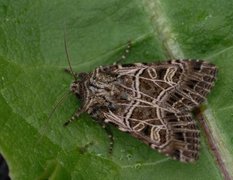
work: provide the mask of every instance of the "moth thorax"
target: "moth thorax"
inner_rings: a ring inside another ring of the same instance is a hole
[[[74,93],[75,94],[80,94],[80,89],[79,82],[76,81],[74,82],[70,85],[70,91]]]

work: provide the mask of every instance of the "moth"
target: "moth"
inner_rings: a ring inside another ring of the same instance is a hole
[[[118,64],[106,66],[100,66],[93,71],[88,73],[83,72],[79,73],[73,73],[71,66],[69,71],[73,75],[75,80],[71,84],[70,89],[82,102],[81,106],[70,120],[65,123],[65,126],[85,112],[102,124],[112,124],[122,131],[127,132],[151,147],[166,155],[183,162],[192,162],[198,159],[200,144],[200,133],[195,121],[192,116],[192,110],[206,100],[207,95],[213,86],[216,78],[217,69],[216,66],[208,62],[200,60],[169,60],[164,62],[152,63]]]

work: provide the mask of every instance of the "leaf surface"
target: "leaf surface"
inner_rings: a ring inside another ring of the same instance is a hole
[[[131,1],[115,0],[89,1],[91,0],[69,1],[59,0],[53,1],[1,0],[0,5],[0,109],[0,151],[4,156],[10,168],[10,176],[14,179],[154,179],[222,179],[222,175],[208,147],[203,132],[202,137],[200,160],[193,164],[184,164],[170,159],[151,149],[136,139],[112,127],[115,143],[112,156],[107,155],[109,143],[107,135],[103,129],[87,115],[83,114],[77,121],[65,128],[62,125],[78,107],[79,102],[74,95],[69,94],[63,103],[56,110],[52,117],[48,121],[48,115],[63,93],[68,92],[72,78],[62,70],[68,66],[64,49],[64,30],[66,29],[68,49],[71,59],[72,66],[76,72],[89,72],[98,66],[112,64],[122,53],[129,39],[134,43],[131,53],[125,63],[140,62],[152,62],[174,58],[191,58],[206,59],[216,64],[219,69],[218,79],[215,87],[208,98],[207,109],[204,113],[216,139],[216,143],[220,145],[221,154],[225,160],[228,168],[232,167],[233,147],[232,121],[233,99],[232,76],[233,60],[233,45],[232,1],[219,1],[211,0],[205,1],[166,0],[162,1],[154,0]]]

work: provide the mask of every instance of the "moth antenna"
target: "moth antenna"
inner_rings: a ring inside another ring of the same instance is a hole
[[[77,77],[76,77],[71,65],[70,60],[69,56],[70,58],[68,51],[66,37],[66,27],[64,30],[64,41],[65,51],[68,63],[69,67],[71,73],[74,78],[74,80],[77,80]]]
[[[70,90],[69,92],[65,92],[62,96],[58,101],[59,102],[55,103],[56,104],[52,107],[54,107],[50,113],[49,112],[48,121],[49,121],[57,108],[59,107],[60,104],[61,106],[62,101],[63,103],[65,99],[66,101],[66,99],[71,92]]]
[[[71,92],[70,90],[70,92],[66,92],[60,97],[62,98],[58,98],[60,99],[55,103],[56,104],[52,106],[55,107],[51,110],[48,116],[47,122],[48,124],[50,120],[55,111],[59,106],[63,101],[64,103],[64,101],[68,96]],[[42,138],[46,132],[47,130],[47,125],[46,128],[44,124],[43,127],[40,128],[40,132],[41,130],[43,131],[42,134],[41,138],[39,139],[37,143],[39,143]]]

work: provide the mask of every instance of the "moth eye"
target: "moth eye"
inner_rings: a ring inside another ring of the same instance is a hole
[[[73,82],[70,87],[70,91],[72,91],[74,93],[79,93],[79,83],[77,82]]]

